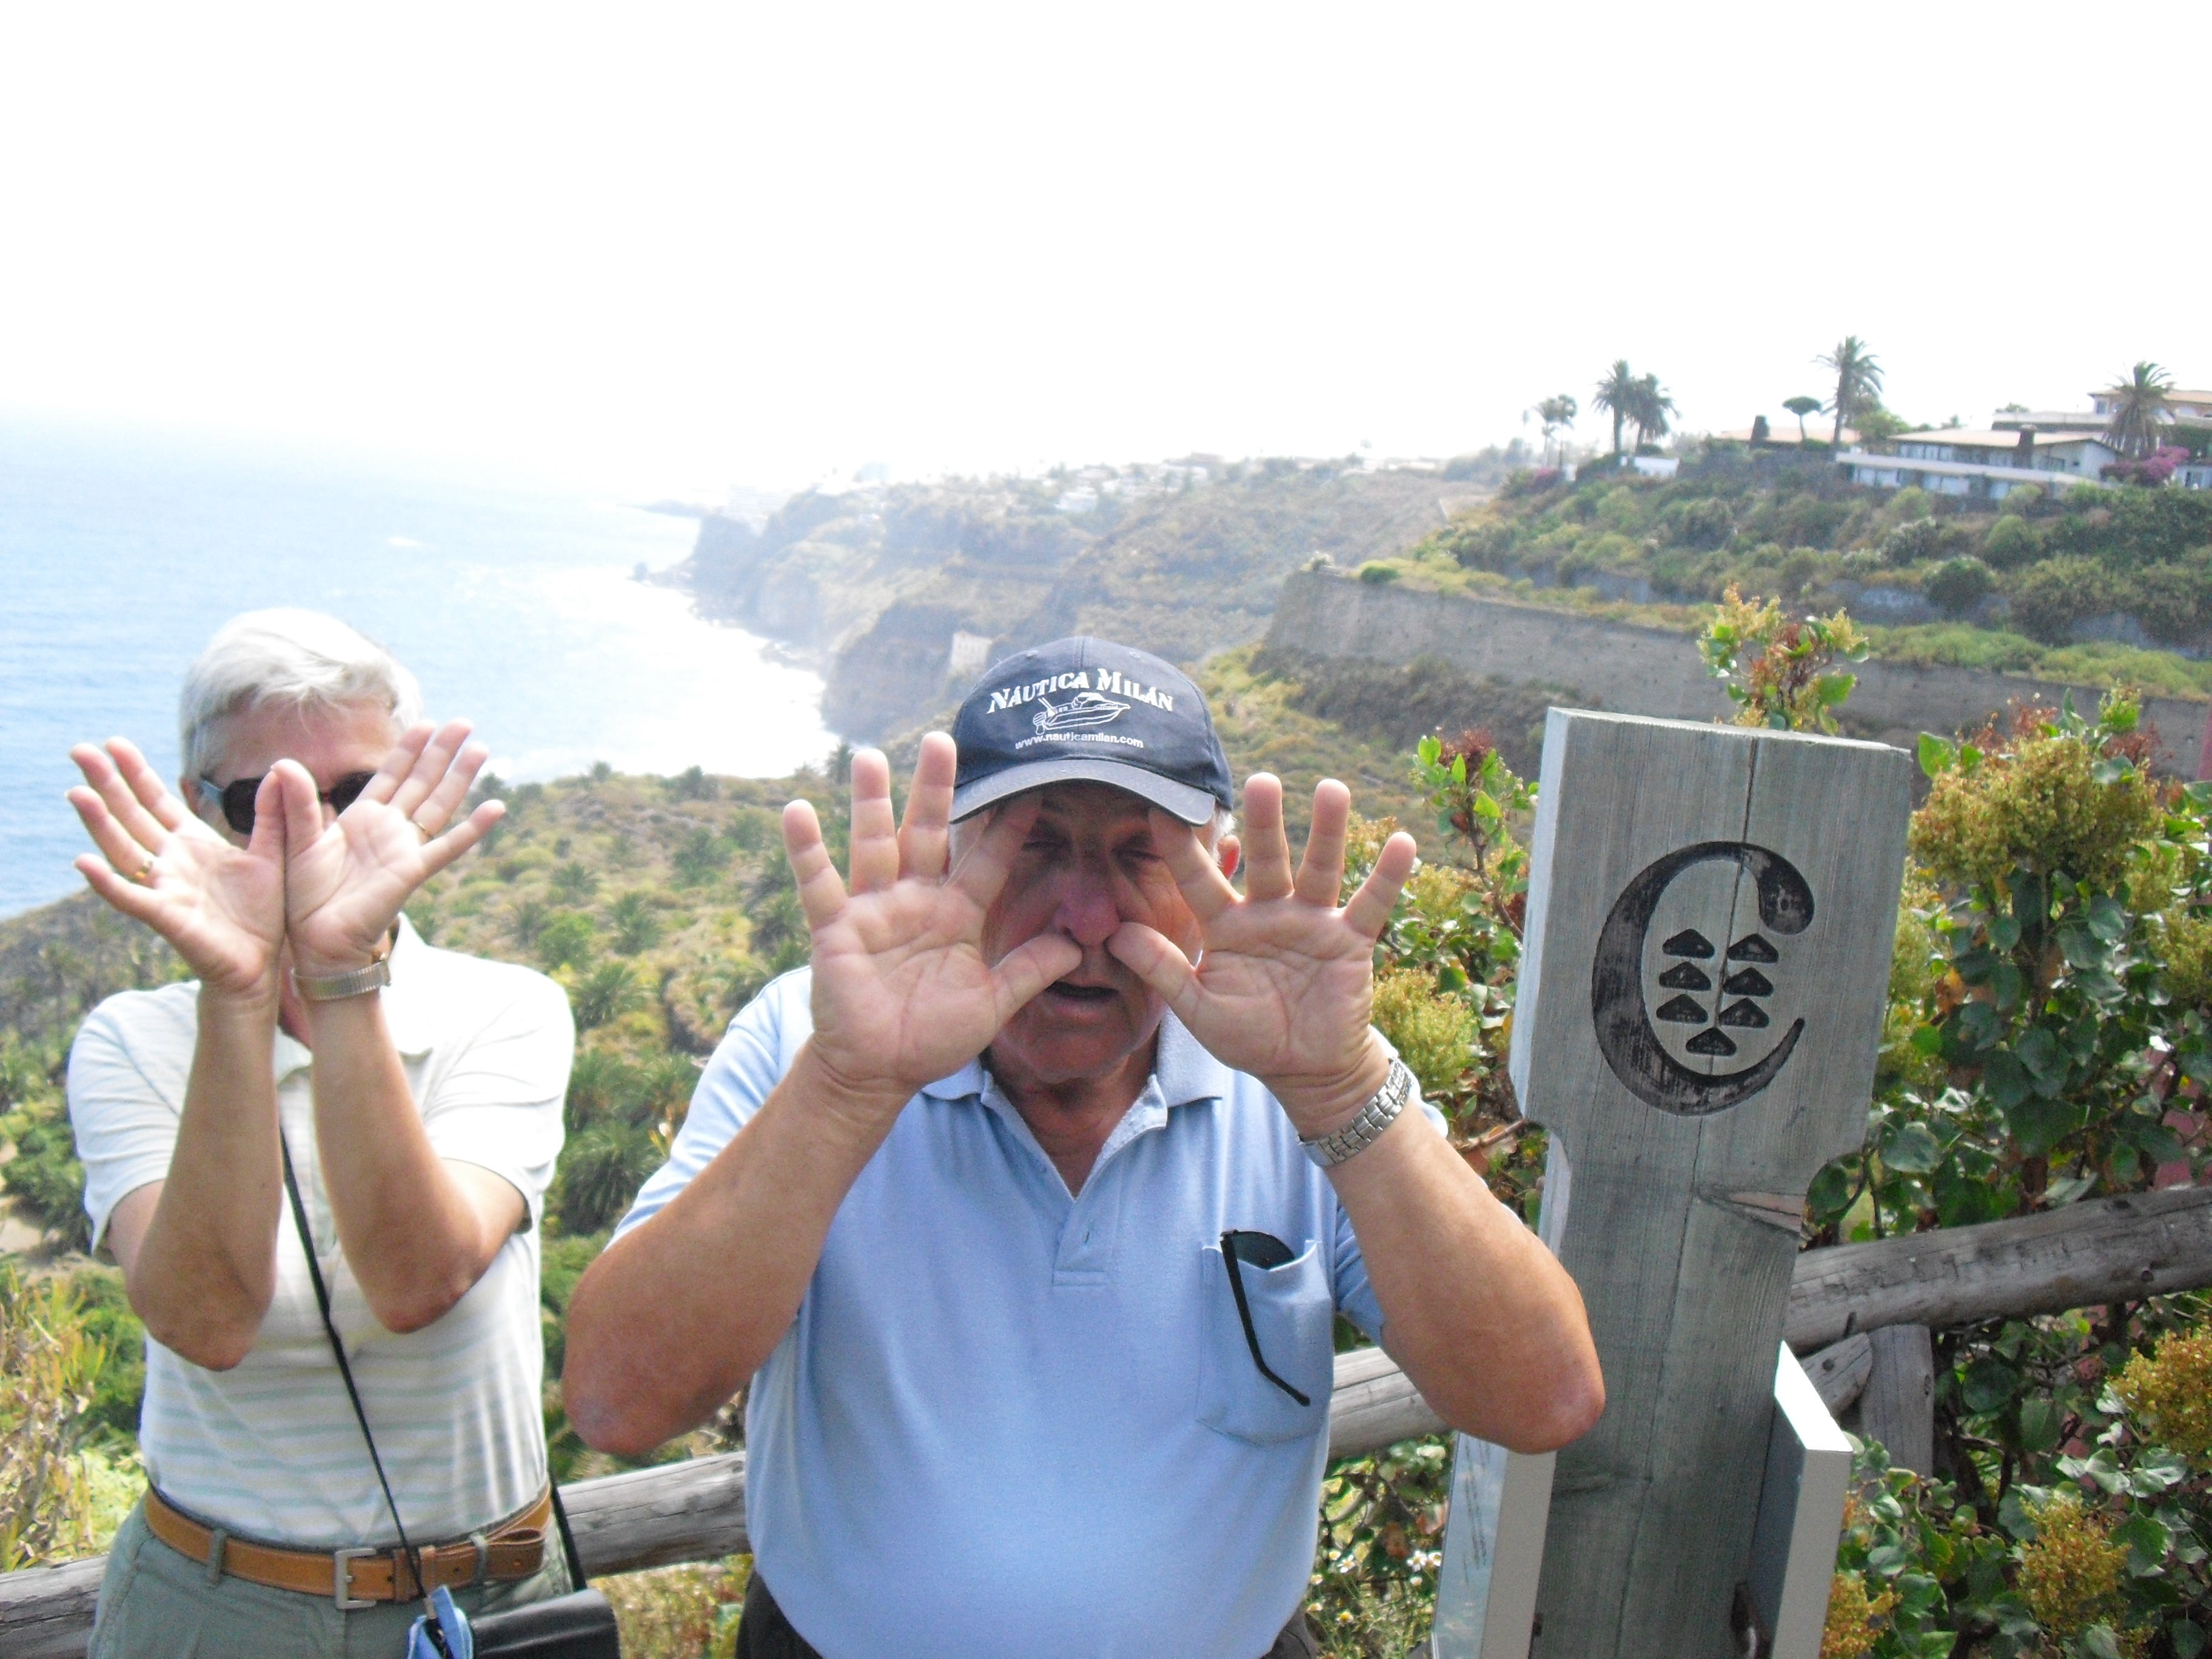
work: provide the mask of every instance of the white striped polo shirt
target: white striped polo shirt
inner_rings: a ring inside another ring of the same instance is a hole
[[[559,986],[532,970],[431,948],[403,921],[384,997],[386,1018],[432,1146],[441,1158],[483,1166],[511,1182],[526,1199],[532,1224],[507,1240],[478,1282],[440,1321],[411,1334],[392,1334],[379,1326],[342,1253],[321,1176],[310,1089],[311,1052],[280,1030],[273,1046],[279,1110],[342,1336],[407,1529],[415,1541],[455,1539],[526,1505],[545,1482],[537,1223],[562,1138],[562,1108],[574,1037],[568,1002]],[[318,1315],[310,1276],[289,1206],[279,1204],[275,1295],[251,1352],[235,1369],[214,1372],[183,1358],[149,1337],[140,1443],[151,1481],[175,1504],[241,1536],[319,1548],[392,1543],[393,1530]],[[167,1175],[196,1041],[197,983],[111,997],[86,1019],[71,1051],[68,1092],[95,1243],[123,1196]]]

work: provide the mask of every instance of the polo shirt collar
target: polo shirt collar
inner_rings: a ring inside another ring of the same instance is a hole
[[[437,1011],[434,994],[422,981],[422,975],[430,969],[430,950],[402,913],[390,957],[392,983],[382,994],[386,1024],[396,1050],[404,1059],[418,1060],[428,1054],[434,1045],[434,1024]],[[312,1050],[280,1029],[275,1037],[274,1067],[279,1084],[312,1066]]]
[[[1171,1012],[1164,1012],[1159,1026],[1154,1067],[1145,1092],[1157,1094],[1160,1105],[1168,1108],[1225,1097],[1231,1087],[1231,1072],[1201,1046]],[[954,1073],[923,1087],[921,1094],[950,1102],[985,1097],[988,1079],[980,1055]]]

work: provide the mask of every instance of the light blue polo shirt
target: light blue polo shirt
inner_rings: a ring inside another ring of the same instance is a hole
[[[830,1659],[1261,1659],[1307,1589],[1326,1449],[1336,1310],[1378,1336],[1382,1322],[1349,1220],[1275,1099],[1255,1080],[1217,1062],[1170,1015],[1162,1023],[1154,1076],[1107,1141],[1079,1196],[1072,1194],[1018,1114],[977,1061],[915,1095],[842,1204],[795,1322],[754,1379],[746,1419],[748,1522],[759,1569],[796,1630]],[[727,1144],[783,1076],[811,1031],[808,971],[775,980],[738,1018],[706,1070],[667,1164],[646,1183],[621,1231],[649,1218]],[[1302,1407],[1255,1365],[1218,1245],[1227,1229],[1273,1233],[1294,1257],[1272,1271],[1242,1267],[1255,1332],[1269,1367],[1310,1399]]]

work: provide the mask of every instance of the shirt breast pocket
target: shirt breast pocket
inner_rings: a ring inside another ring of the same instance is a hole
[[[1279,1243],[1262,1234],[1230,1234],[1239,1242],[1234,1280],[1221,1244],[1203,1247],[1199,1417],[1205,1426],[1253,1444],[1273,1444],[1304,1438],[1326,1430],[1333,1380],[1334,1297],[1316,1243],[1310,1240],[1295,1257]]]

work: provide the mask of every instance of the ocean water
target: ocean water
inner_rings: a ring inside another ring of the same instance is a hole
[[[63,793],[78,777],[66,754],[71,744],[125,734],[143,747],[167,778],[177,771],[176,696],[182,672],[221,621],[251,607],[296,604],[336,613],[392,649],[421,679],[433,718],[470,717],[503,777],[520,781],[574,774],[602,759],[625,771],[675,772],[695,763],[728,775],[777,775],[827,755],[836,740],[820,724],[818,677],[775,659],[755,636],[697,620],[681,593],[632,580],[636,564],[665,568],[690,550],[694,522],[615,502],[295,456],[253,455],[182,441],[0,424],[0,917],[79,890],[70,860],[88,842]]]

